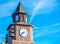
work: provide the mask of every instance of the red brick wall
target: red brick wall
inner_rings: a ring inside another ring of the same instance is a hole
[[[33,37],[30,37],[32,33],[31,32],[32,29],[30,29],[30,26],[17,26],[16,33],[16,39],[20,41],[31,41],[31,38]],[[25,27],[27,29],[28,33],[29,33],[27,37],[23,38],[19,35],[19,30],[22,28]]]

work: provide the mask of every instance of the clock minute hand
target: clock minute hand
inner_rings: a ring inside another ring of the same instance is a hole
[[[22,32],[21,35],[25,33],[26,32]]]

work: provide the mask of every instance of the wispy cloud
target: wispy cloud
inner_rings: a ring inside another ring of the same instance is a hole
[[[36,32],[38,33],[34,35],[35,38],[38,37],[51,34],[58,32],[60,32],[60,30],[55,30],[51,29],[53,30],[42,31],[40,32]]]
[[[43,28],[47,28],[51,27],[60,25],[60,23],[57,23],[52,25],[40,27],[34,27],[34,29],[40,28],[38,29]]]
[[[55,26],[60,26],[60,23],[56,23],[58,24],[54,24],[49,26],[37,27],[33,29],[38,29],[33,32],[37,34],[34,35],[34,37],[38,37],[43,36],[48,34],[57,33],[55,32],[60,32],[60,29],[57,27]]]
[[[55,4],[56,0],[40,0],[35,7],[32,13],[32,18],[31,16],[30,23],[34,17],[37,13],[37,12],[41,14],[42,13],[43,14],[44,13],[48,13],[49,14],[53,9],[56,4],[56,2]]]
[[[0,4],[0,10],[1,14],[0,12],[0,17],[8,16],[11,15],[12,11],[13,13],[13,8],[14,10],[16,6],[16,2],[7,2],[3,4]]]

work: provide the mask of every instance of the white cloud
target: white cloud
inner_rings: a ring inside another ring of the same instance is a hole
[[[9,16],[10,16],[11,12],[12,12],[12,8],[15,9],[16,3],[17,2],[6,2],[8,3],[0,4],[0,10],[1,14],[0,12],[0,17]]]
[[[38,37],[51,34],[58,32],[60,32],[60,30],[50,30],[46,31],[37,32],[37,34],[35,34],[34,38],[35,36],[35,38]]]
[[[32,13],[32,18],[31,16],[30,23],[34,17],[37,13],[41,13],[39,14],[43,13],[41,14],[45,13],[48,13],[49,14],[53,9],[56,4],[55,5],[56,0],[40,0],[35,7]]]
[[[34,36],[35,38],[38,37],[51,34],[53,33],[60,32],[60,29],[56,28],[56,26],[60,26],[60,23],[56,23],[58,24],[54,24],[49,26],[38,27],[34,28],[38,30],[34,30],[35,35]],[[55,27],[54,28],[54,26],[55,26]]]
[[[40,27],[34,27],[34,29],[46,28],[47,28],[51,27],[60,25],[60,23],[57,23],[52,25]]]

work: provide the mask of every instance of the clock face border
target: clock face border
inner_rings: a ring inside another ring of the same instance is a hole
[[[26,38],[28,35],[28,31],[26,28],[22,28],[18,31],[19,35],[23,38]],[[27,32],[24,33],[27,33],[27,35],[26,36],[22,36],[20,33],[21,29],[22,31],[23,29]]]

